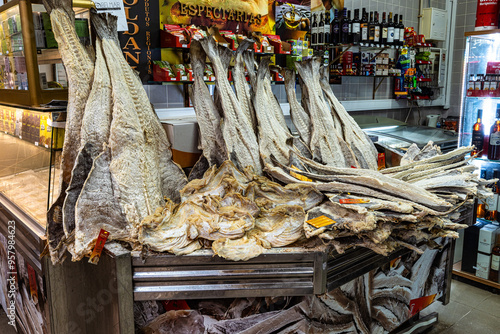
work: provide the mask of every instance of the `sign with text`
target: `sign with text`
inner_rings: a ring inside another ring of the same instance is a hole
[[[118,17],[117,24],[117,31],[128,31],[126,16],[125,15],[124,5],[122,1],[118,0],[92,0],[95,4],[97,12],[100,13],[109,13]]]
[[[273,5],[274,1],[262,0],[190,0],[168,1],[159,0],[161,8],[160,15],[161,25],[170,24],[189,25],[193,24],[199,26],[215,26],[222,30],[229,30],[235,32],[242,33],[250,31],[258,31],[264,34],[272,34],[274,27],[274,16]]]
[[[141,81],[146,84],[149,81],[153,81],[153,60],[159,60],[161,52],[159,42],[160,25],[158,13],[159,11],[159,2],[156,0],[123,0],[124,9],[127,26],[126,31],[119,33],[120,44],[125,58],[132,68],[138,71]]]

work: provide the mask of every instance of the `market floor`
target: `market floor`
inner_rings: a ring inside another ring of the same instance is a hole
[[[426,315],[432,312],[438,312],[438,323],[429,331],[425,334],[451,334],[458,333],[469,334],[473,333],[490,334],[496,334],[500,333],[500,295],[478,288],[453,279],[451,290],[450,302],[445,307],[441,302],[436,302],[421,312],[422,315]]]
[[[495,294],[455,280],[453,280],[452,285],[450,303],[444,307],[440,302],[436,302],[429,307],[422,311],[422,315],[426,315],[432,312],[438,312],[439,323],[426,334],[452,334],[456,333],[467,334],[475,333],[488,334],[498,334],[500,326],[500,295]],[[0,305],[0,334],[17,334],[12,326],[8,325],[8,320],[6,315]]]

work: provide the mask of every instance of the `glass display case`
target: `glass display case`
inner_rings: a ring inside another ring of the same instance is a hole
[[[13,0],[0,7],[0,102],[22,105],[37,106],[55,100],[66,100],[68,83],[56,40],[52,31],[50,17],[40,0],[31,1],[27,0]],[[90,44],[88,10],[75,8],[76,17],[75,22],[77,33],[85,44]]]
[[[48,207],[57,197],[59,177],[58,169],[60,156],[64,135],[63,122],[65,115],[64,109],[57,109],[53,108],[44,110],[24,109],[4,106],[0,105],[0,166],[0,206],[15,206],[25,213],[44,230],[46,223],[46,214]]]
[[[465,32],[466,44],[463,67],[462,94],[459,129],[459,146],[475,145],[477,156],[472,161],[477,167],[481,178],[488,179],[495,179],[500,178],[500,30]],[[478,201],[475,211],[474,225],[463,231],[458,243],[454,268],[454,274],[488,285],[499,288],[498,273],[492,252],[496,242],[495,235],[500,235],[499,222],[500,218],[499,183],[492,185],[494,196],[484,201]],[[490,235],[488,243],[485,236]]]

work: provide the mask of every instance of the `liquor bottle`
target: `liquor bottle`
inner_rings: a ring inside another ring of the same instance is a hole
[[[331,25],[331,34],[330,39],[331,37],[331,44],[336,45],[340,43],[340,38],[339,40],[341,28],[341,23],[339,18],[339,14],[337,9],[335,9],[334,12],[334,18]]]
[[[394,19],[394,43],[392,43],[396,46],[399,46],[400,44],[400,31],[398,21],[398,14],[395,14]]]
[[[392,45],[394,44],[394,34],[395,26],[393,22],[393,14],[391,11],[389,14],[388,25],[387,40],[387,44]]]
[[[375,27],[374,18],[374,14],[372,10],[370,13],[370,19],[368,25],[369,32],[368,36],[369,42],[373,44],[374,42]]]
[[[497,234],[495,245],[492,250],[492,255],[491,262],[489,279],[499,284],[500,257],[500,234]]]
[[[363,8],[363,13],[360,26],[361,28],[361,42],[363,43],[367,43],[368,41],[368,22],[367,13],[365,8]]]
[[[400,14],[399,18],[399,22],[398,26],[400,33],[399,32],[400,40],[400,45],[403,46],[405,45],[405,25],[404,27],[402,20],[403,22],[403,15]]]
[[[323,45],[324,43],[324,24],[323,13],[320,13],[320,19],[318,27],[318,43],[319,45]]]
[[[488,157],[488,159],[493,160],[500,160],[500,104],[497,104],[496,115],[496,119],[494,124],[492,125],[489,138]]]
[[[318,31],[317,16],[316,14],[313,14],[313,22],[311,26],[311,45],[317,45],[318,41]]]
[[[388,34],[388,25],[386,19],[386,12],[383,12],[382,21],[380,25],[381,35],[381,44],[387,44]]]
[[[359,43],[361,39],[361,35],[359,15],[359,9],[355,9],[354,12],[354,17],[352,23],[352,30],[351,28],[352,34],[352,43],[355,44],[359,44]]]
[[[325,14],[324,33],[324,43],[326,44],[330,44],[331,42],[331,37],[330,12],[328,9]]]
[[[379,44],[380,42],[380,27],[379,18],[379,14],[376,10],[375,14],[374,31],[374,42],[375,44]]]
[[[352,27],[351,12],[349,9],[347,12],[347,16],[348,32],[347,43],[352,43]]]
[[[471,152],[471,156],[477,154],[478,157],[481,157],[483,153],[484,131],[484,127],[482,123],[482,109],[479,109],[478,112],[477,122],[473,125],[472,138],[472,143],[475,147],[475,149]]]
[[[341,28],[339,39],[341,44],[345,44],[349,43],[349,27],[350,23],[348,19],[347,13],[347,9],[345,7],[343,10],[343,15],[342,19]]]

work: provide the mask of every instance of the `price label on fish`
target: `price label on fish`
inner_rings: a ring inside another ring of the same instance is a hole
[[[109,13],[113,15],[117,16],[118,20],[117,23],[117,31],[127,31],[128,27],[125,13],[123,1],[96,0],[92,0],[95,4],[97,12],[100,13]]]

